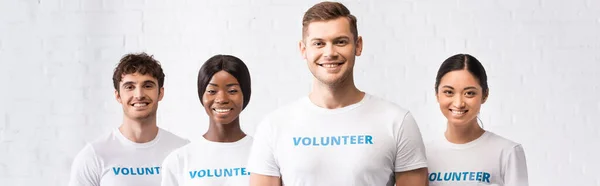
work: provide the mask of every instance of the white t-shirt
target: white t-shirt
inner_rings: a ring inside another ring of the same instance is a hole
[[[197,142],[193,142],[172,152],[165,160],[163,164],[162,186],[240,186],[249,185],[249,177],[250,173],[246,170],[247,159],[252,143],[252,137],[246,136],[240,140],[230,143],[222,143],[209,141],[203,138]]]
[[[526,161],[524,151],[521,145],[488,131],[477,139],[465,144],[454,144],[447,141],[444,136],[427,145],[427,152],[429,164],[428,168],[429,172],[428,178],[431,186],[449,186],[453,185],[470,186],[488,185],[499,186],[528,186],[528,177]]]
[[[117,129],[105,136],[87,144],[77,155],[74,160],[72,165],[69,186],[129,186],[133,185],[154,186],[159,186],[162,172],[161,168],[161,164],[164,158],[172,151],[190,142],[165,130],[159,128],[157,135],[152,141],[144,143],[137,143],[129,140]]]
[[[329,186],[333,185],[356,186],[376,185],[381,186],[395,184],[395,172],[402,172],[422,168],[427,166],[425,150],[419,129],[412,115],[406,110],[392,103],[366,93],[364,98],[358,103],[337,109],[325,109],[317,106],[307,97],[279,109],[268,115],[257,128],[249,160],[248,169],[253,173],[272,176],[280,176],[286,186]]]

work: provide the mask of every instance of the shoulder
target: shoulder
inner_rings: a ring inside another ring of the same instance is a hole
[[[116,129],[108,133],[103,135],[89,142],[83,150],[90,152],[93,152],[95,156],[96,155],[101,156],[102,152],[114,150],[116,142],[118,142],[118,136],[116,136],[115,131],[119,131]]]
[[[97,159],[98,154],[97,156],[96,150],[92,144],[93,143],[88,143],[77,153],[76,158],[76,159],[83,160]]]
[[[491,143],[489,144],[503,149],[503,151],[514,151],[516,147],[517,148],[521,148],[521,144],[509,139],[489,131],[486,131],[487,134],[488,132],[488,143]]]
[[[102,164],[103,160],[102,153],[99,154],[92,143],[87,143],[75,156],[71,165],[71,170],[72,172],[76,172],[79,174],[94,174],[95,172],[94,171],[101,169]]]

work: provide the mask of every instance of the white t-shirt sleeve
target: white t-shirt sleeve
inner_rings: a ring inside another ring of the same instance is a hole
[[[507,159],[504,176],[504,181],[506,186],[528,186],[528,174],[525,155],[524,150],[521,145],[517,145],[509,155]]]
[[[69,182],[68,186],[99,186],[100,184],[101,173],[102,169],[99,161],[93,148],[90,144],[87,144],[76,156],[71,167],[71,170]]]
[[[258,174],[270,176],[280,176],[280,170],[275,157],[273,147],[275,144],[273,139],[273,134],[271,126],[268,119],[264,119],[258,126],[255,133],[252,147],[251,148],[247,166],[249,171],[254,174]]]
[[[427,167],[427,163],[426,152],[420,131],[416,122],[411,113],[407,111],[406,115],[405,115],[394,122],[401,122],[400,124],[396,123],[395,131],[396,145],[396,149],[397,151],[395,161],[395,172],[401,172],[413,170],[420,168]]]
[[[181,180],[181,166],[178,157],[178,150],[175,150],[168,155],[163,162],[161,166],[161,186],[179,186],[180,178]]]

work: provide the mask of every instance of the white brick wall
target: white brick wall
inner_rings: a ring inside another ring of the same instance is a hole
[[[0,84],[4,85],[0,93],[0,185],[65,185],[72,159],[86,142],[106,133],[120,124],[122,110],[114,99],[111,78],[112,70],[122,55],[128,52],[148,51],[161,61],[166,72],[165,96],[159,108],[159,125],[187,138],[196,139],[207,129],[205,114],[198,101],[195,84],[197,71],[203,61],[217,53],[233,54],[247,62],[253,78],[253,93],[251,103],[241,116],[243,128],[251,134],[264,114],[285,103],[305,95],[309,90],[311,76],[297,50],[303,12],[316,1],[236,0],[185,1],[180,0],[0,0]],[[538,0],[524,1],[518,0],[486,1],[440,0],[369,1],[353,0],[344,2],[359,19],[359,32],[364,38],[364,51],[356,66],[356,81],[360,88],[403,105],[413,111],[426,140],[444,129],[444,119],[435,100],[433,87],[436,70],[444,59],[456,53],[471,53],[481,60],[489,72],[490,99],[483,107],[481,116],[486,128],[523,144],[527,154],[531,186],[563,186],[567,185],[600,186],[600,97],[600,64],[600,0]]]

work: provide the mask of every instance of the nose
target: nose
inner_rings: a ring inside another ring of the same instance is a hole
[[[454,96],[452,104],[455,108],[463,108],[465,105],[464,100],[462,96]]]
[[[216,95],[215,102],[221,104],[227,104],[229,102],[229,98],[226,92],[224,91],[219,91]]]
[[[138,99],[139,100],[145,97],[144,93],[142,88],[136,88],[134,91],[134,98]]]
[[[338,55],[336,47],[332,44],[329,44],[325,46],[324,49],[323,53],[324,57],[329,58],[333,58],[333,59],[337,58]]]

